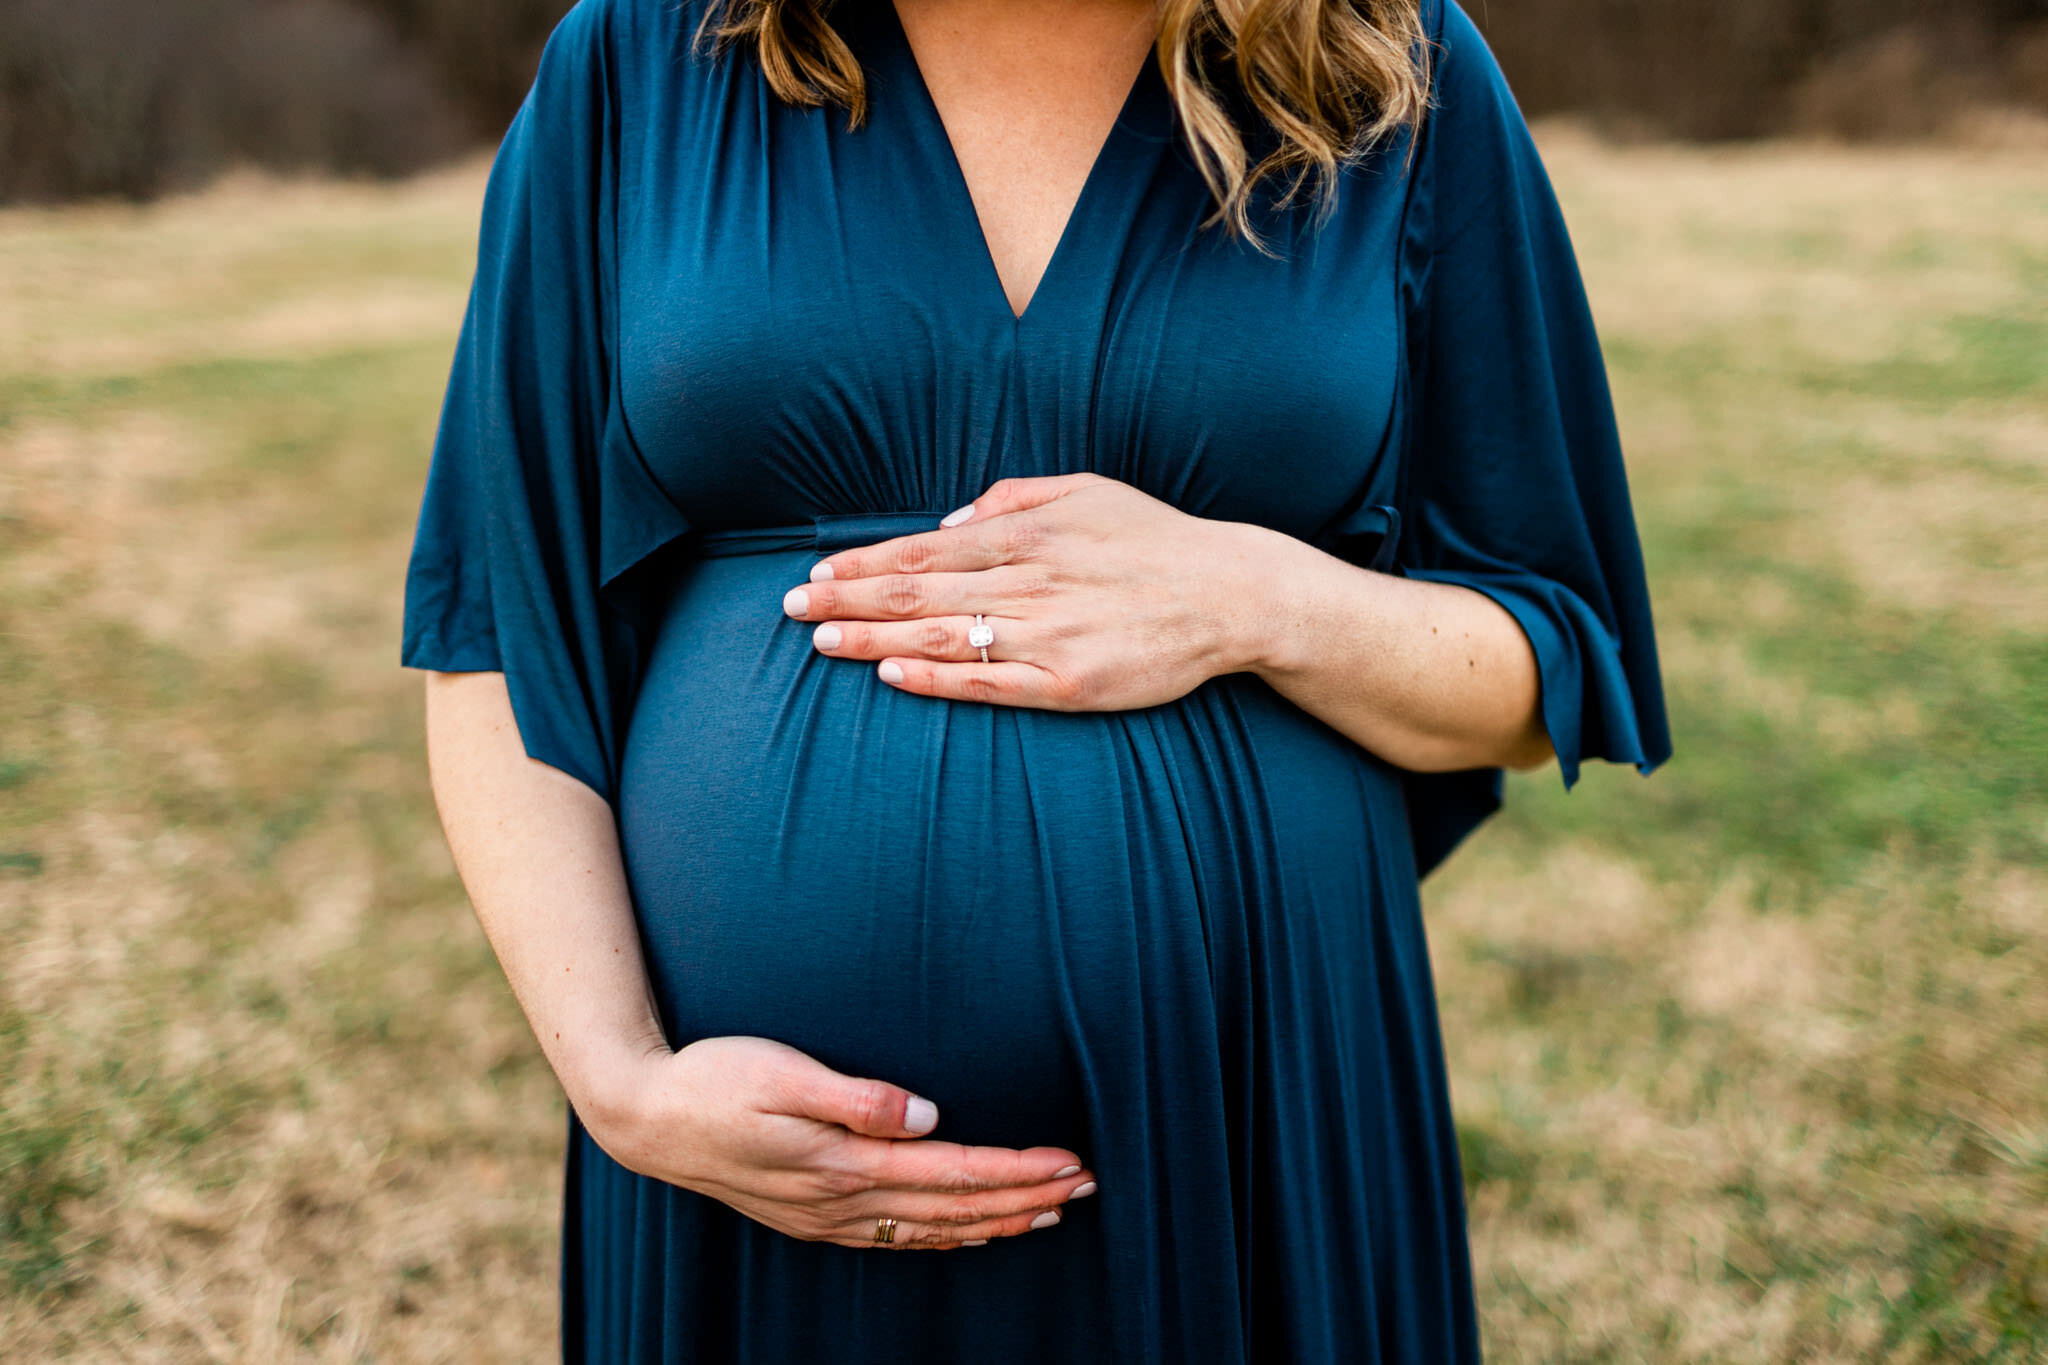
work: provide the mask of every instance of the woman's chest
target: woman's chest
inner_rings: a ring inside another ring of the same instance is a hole
[[[648,119],[623,161],[617,246],[616,359],[623,416],[651,471],[692,523],[706,527],[778,524],[820,513],[955,507],[998,478],[1089,471],[1126,481],[1195,515],[1245,520],[1304,535],[1353,503],[1385,459],[1402,343],[1395,276],[1400,187],[1389,170],[1348,171],[1334,214],[1316,233],[1309,208],[1258,218],[1278,258],[1198,226],[1212,202],[1184,150],[1174,145],[1164,89],[1140,85],[1104,146],[1021,319],[1011,311],[957,168],[886,62],[877,64],[868,125],[848,131],[843,113],[780,106],[748,66],[703,69],[701,96]]]

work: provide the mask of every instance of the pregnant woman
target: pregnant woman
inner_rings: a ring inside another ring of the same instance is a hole
[[[1561,216],[1511,93],[1466,13],[1446,0],[582,0],[557,27],[488,181],[478,257],[407,578],[403,663],[428,670],[428,748],[437,803],[474,907],[570,1103],[561,1291],[563,1355],[596,1362],[1457,1362],[1479,1356],[1462,1189],[1417,884],[1501,800],[1503,769],[1604,758],[1649,771],[1670,753],[1644,575],[1601,357]]]

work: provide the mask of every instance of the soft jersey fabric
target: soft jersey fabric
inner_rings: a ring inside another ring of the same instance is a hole
[[[1426,0],[1437,106],[1420,133],[1347,168],[1328,222],[1263,191],[1258,220],[1278,260],[1197,225],[1211,207],[1154,64],[1137,79],[1025,315],[1012,316],[943,128],[890,3],[848,0],[832,16],[869,78],[870,122],[780,103],[749,58],[690,47],[704,0],[582,0],[557,29],[498,157],[406,586],[403,663],[419,668],[504,671],[525,748],[612,802],[651,974],[671,1042],[758,1033],[936,1100],[943,1140],[1073,1147],[1101,1181],[1055,1228],[960,1251],[860,1250],[787,1238],[707,1197],[624,1171],[570,1118],[562,1275],[564,1356],[589,1361],[1461,1361],[1479,1355],[1459,1171],[1417,883],[1502,797],[1499,769],[1423,776],[1387,764],[1243,672],[1145,710],[1069,713],[914,697],[877,680],[872,662],[825,657],[779,603],[821,553],[925,529],[1002,477],[1098,471],[1202,516],[1267,524],[1371,568],[1477,588],[1509,609],[1536,648],[1544,715],[1567,787],[1586,757],[1656,767],[1670,752],[1644,575],[1601,357],[1561,215],[1508,87],[1464,11]]]

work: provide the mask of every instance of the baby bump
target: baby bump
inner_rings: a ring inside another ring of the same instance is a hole
[[[783,1040],[839,1070],[888,1079],[936,1099],[948,1138],[1016,1145],[1082,1142],[1097,1076],[1159,1042],[1159,1031],[1216,1033],[1231,1010],[1216,984],[1237,974],[1215,960],[1220,944],[1243,943],[1253,902],[1274,900],[1290,865],[1346,860],[1372,817],[1372,763],[1247,674],[1214,679],[1182,701],[1136,711],[1068,713],[916,697],[879,681],[872,661],[825,657],[779,604],[823,550],[766,548],[756,553],[710,553],[684,570],[651,651],[627,737],[619,797],[622,847],[658,998],[674,1045],[730,1033]],[[1320,799],[1295,801],[1306,783]]]

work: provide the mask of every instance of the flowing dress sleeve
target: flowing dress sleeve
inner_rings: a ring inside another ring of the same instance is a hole
[[[614,801],[622,732],[649,629],[650,594],[634,570],[689,526],[649,474],[622,418],[614,356],[620,40],[612,0],[579,0],[551,33],[533,83],[498,149],[485,189],[475,270],[435,438],[405,583],[401,666],[446,671],[502,671],[525,751]]]
[[[1404,224],[1402,270],[1409,397],[1398,564],[1409,578],[1459,584],[1486,594],[1510,612],[1529,638],[1539,667],[1542,715],[1566,791],[1588,757],[1628,763],[1646,775],[1671,754],[1647,584],[1602,353],[1560,206],[1514,97],[1481,35],[1455,0],[1441,0],[1433,82],[1436,100],[1422,130]],[[1503,769],[1406,775],[1417,868],[1424,875],[1503,801]]]

